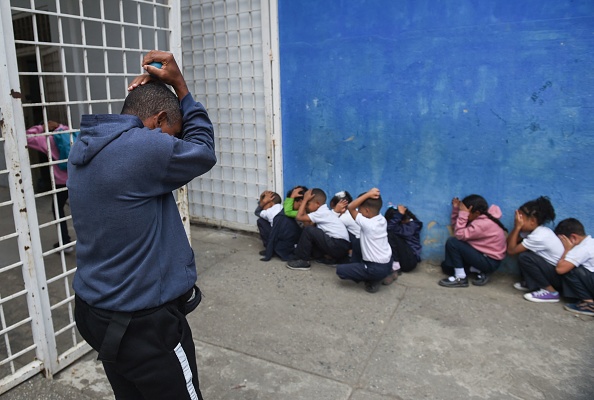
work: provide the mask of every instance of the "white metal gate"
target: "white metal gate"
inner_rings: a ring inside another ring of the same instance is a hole
[[[143,55],[151,49],[172,50],[181,64],[181,39],[178,29],[170,30],[180,24],[179,4],[177,0],[2,0],[0,4],[0,54],[4,56],[0,73],[0,118],[2,134],[0,148],[0,394],[42,370],[49,378],[90,349],[80,337],[74,324],[72,280],[76,267],[74,253],[74,234],[67,205],[63,216],[58,215],[59,203],[68,192],[58,181],[59,168],[65,157],[53,157],[49,149],[45,153],[28,148],[28,140],[39,138],[50,149],[55,139],[46,128],[52,119],[68,126],[64,132],[71,133],[78,129],[81,115],[85,113],[120,113],[128,82],[142,71],[140,65]],[[38,134],[26,135],[26,128],[38,124],[42,126]],[[60,228],[64,223],[73,241],[68,242]]]
[[[215,137],[218,163],[210,172],[191,182],[189,186],[190,214],[193,220],[245,230],[256,230],[256,218],[254,213],[260,193],[265,190],[275,190],[283,197],[281,148],[279,71],[276,0],[182,0],[182,45],[184,65],[184,75],[192,92],[199,101],[203,102],[215,126]]]

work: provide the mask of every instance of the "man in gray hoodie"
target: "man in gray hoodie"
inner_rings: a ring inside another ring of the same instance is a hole
[[[202,399],[198,382],[194,342],[185,314],[200,301],[200,292],[195,285],[197,277],[193,250],[188,242],[172,191],[211,169],[216,162],[213,128],[204,107],[193,99],[172,54],[152,50],[143,58],[143,67],[149,73],[134,79],[120,115],[83,115],[81,122],[81,134],[71,150],[68,164],[69,178],[67,182],[73,223],[77,236],[77,269],[73,283],[75,293],[75,318],[80,334],[98,353],[116,398],[163,399]],[[153,62],[162,63],[161,68],[150,66]],[[171,85],[175,93],[168,89],[165,84]]]

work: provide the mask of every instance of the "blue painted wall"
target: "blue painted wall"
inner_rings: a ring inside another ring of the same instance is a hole
[[[594,233],[594,6],[593,0],[454,1],[410,0],[279,1],[279,12],[284,174],[285,188],[298,184],[323,188],[329,194],[345,189],[355,195],[377,185],[385,202],[406,204],[425,224],[423,258],[436,261],[443,257],[443,245],[447,237],[451,197],[477,193],[503,208],[502,222],[511,229],[514,210],[526,201],[544,194],[550,197],[557,211],[557,221],[572,215],[583,221],[588,231]]]

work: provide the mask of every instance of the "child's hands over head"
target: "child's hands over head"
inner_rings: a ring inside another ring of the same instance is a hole
[[[524,222],[523,214],[518,210],[515,211],[514,222],[514,227],[518,229],[523,227],[525,220]]]
[[[289,197],[292,198],[298,197],[303,195],[303,189],[300,187],[295,187],[297,188],[293,188],[291,193]]]
[[[266,191],[264,192],[264,196],[263,200],[265,204],[266,203],[273,202],[274,198],[274,192],[270,191]]]
[[[304,201],[306,203],[314,197],[313,192],[312,194],[312,189],[310,189],[306,191],[303,196],[304,196],[303,202]]]
[[[342,199],[335,205],[334,210],[336,212],[340,214],[343,214],[346,210],[348,205],[348,201],[346,199]]]
[[[465,211],[469,213],[473,212],[472,211],[472,206],[468,207],[461,201],[460,202],[459,200],[458,205],[460,211]]]
[[[371,188],[367,193],[369,197],[370,198],[374,199],[378,199],[380,196],[380,190],[377,188]]]
[[[459,208],[460,203],[461,203],[458,197],[454,197],[451,202],[452,206],[455,208]]]
[[[558,235],[558,236],[561,241],[566,252],[570,250],[574,247],[574,245],[571,240],[567,236],[563,235]]]
[[[402,215],[404,215],[406,213],[407,209],[408,208],[403,205],[401,205],[399,204],[397,208],[399,213]]]

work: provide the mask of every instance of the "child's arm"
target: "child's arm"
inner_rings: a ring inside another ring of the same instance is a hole
[[[373,198],[377,199],[380,195],[380,191],[376,188],[372,188],[366,193],[362,195],[349,204],[347,208],[353,219],[356,220],[358,213],[357,209],[363,202],[369,198]]]
[[[292,218],[296,218],[298,211],[293,209],[294,205],[294,198],[290,197],[286,198],[283,204],[284,214],[288,217]]]
[[[312,222],[307,213],[306,208],[307,204],[314,196],[311,189],[307,191],[306,191],[304,195],[304,198],[300,205],[296,218],[299,221],[306,223],[312,223]]]
[[[402,219],[403,218],[403,214],[402,212],[401,214],[399,209],[398,212],[393,213],[393,215],[391,219],[387,221],[387,230],[390,231],[397,233],[400,228]]]
[[[388,225],[388,230],[400,236],[405,237],[411,237],[419,233],[422,227],[422,222],[414,220],[406,223],[399,223],[391,228]]]
[[[346,211],[348,205],[348,201],[346,199],[342,199],[337,203],[333,209],[334,212],[340,216],[341,215]]]
[[[522,243],[519,235],[524,223],[523,215],[517,210],[515,212],[514,227],[507,237],[507,253],[510,255],[514,255],[526,251],[526,249]]]
[[[566,260],[565,258],[567,254],[574,246],[567,236],[563,235],[558,235],[558,236],[562,243],[564,248],[563,254],[560,258],[556,266],[556,272],[560,275],[565,274],[572,270],[575,266],[574,264]]]
[[[261,212],[270,208],[273,204],[274,196],[274,192],[270,191],[265,191],[264,190],[262,199],[259,202],[259,204],[255,211],[255,215],[259,217],[261,217]]]

